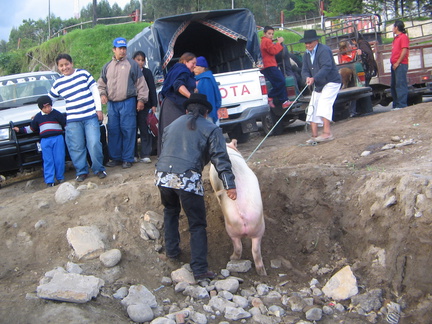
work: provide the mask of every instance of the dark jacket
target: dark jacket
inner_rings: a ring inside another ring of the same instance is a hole
[[[151,71],[147,68],[142,68],[142,72],[146,81],[149,91],[148,101],[145,104],[145,108],[149,109],[153,107],[157,107],[158,102],[157,101],[156,86],[155,84],[153,75]]]
[[[311,64],[310,55],[307,51],[303,56],[302,77],[304,80],[308,77],[313,77],[315,81],[315,91],[321,92],[323,88],[327,83],[332,82],[337,83],[341,83],[341,78],[335,63],[331,50],[328,46],[318,43],[314,60]]]
[[[180,174],[185,172],[191,170],[201,173],[207,163],[211,161],[224,185],[225,190],[235,188],[234,175],[231,169],[231,163],[227,153],[225,139],[220,128],[200,115],[196,121],[196,130],[190,130],[187,125],[189,120],[194,117],[190,114],[186,114],[178,118],[164,129],[162,140],[162,150],[156,165],[157,172],[166,172]]]
[[[182,95],[178,92],[179,88],[183,85],[188,89],[190,93],[193,93],[196,86],[196,81],[192,72],[187,68],[185,64],[181,63],[176,63],[169,71],[164,81],[163,87],[161,93],[164,98],[169,98],[173,102],[174,102],[179,109],[183,110],[182,106],[184,101],[186,101],[187,98]]]

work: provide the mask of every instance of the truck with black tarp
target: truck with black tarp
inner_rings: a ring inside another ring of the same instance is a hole
[[[204,56],[207,60],[210,69],[214,75],[222,95],[222,110],[220,114],[226,118],[220,119],[220,127],[232,138],[236,138],[240,143],[248,140],[250,132],[258,130],[257,121],[262,119],[269,111],[266,83],[264,77],[260,72],[262,61],[255,20],[252,13],[247,9],[232,9],[230,10],[218,10],[195,12],[160,18],[129,41],[127,52],[130,58],[135,51],[141,50],[146,54],[149,68],[152,72],[156,83],[160,88],[168,71],[178,60],[183,53],[191,52],[198,56]]]

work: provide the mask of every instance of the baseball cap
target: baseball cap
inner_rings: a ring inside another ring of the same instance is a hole
[[[46,104],[52,105],[52,100],[49,96],[46,95],[39,97],[37,100],[38,107],[41,109],[46,105],[48,105]]]
[[[116,48],[123,47],[127,47],[127,43],[126,39],[122,37],[117,37],[119,38],[114,39],[113,43],[113,47],[118,47]]]
[[[208,64],[205,58],[206,57],[200,56],[198,57],[197,58],[196,66],[205,67],[203,68],[208,68]]]

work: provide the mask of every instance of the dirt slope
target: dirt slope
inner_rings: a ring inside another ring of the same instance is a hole
[[[287,128],[282,136],[269,137],[248,162],[260,180],[266,218],[266,231],[262,246],[264,262],[269,276],[261,279],[252,272],[242,277],[250,284],[258,280],[274,285],[288,278],[290,289],[303,288],[314,277],[324,283],[333,273],[319,274],[315,269],[327,267],[335,271],[347,264],[351,265],[362,289],[384,288],[386,298],[403,303],[405,316],[400,323],[427,323],[432,314],[432,304],[427,298],[432,280],[430,225],[432,218],[432,149],[432,103],[424,103],[410,108],[341,121],[333,125],[335,140],[315,146],[304,146],[307,136],[303,126]],[[26,294],[34,292],[43,273],[59,266],[65,266],[71,251],[66,239],[67,228],[81,225],[97,225],[106,235],[109,248],[119,248],[123,253],[120,274],[101,269],[99,261],[87,261],[82,266],[87,272],[101,274],[108,283],[102,293],[107,296],[123,285],[144,284],[150,289],[159,288],[161,276],[168,276],[176,266],[166,262],[155,250],[155,244],[139,237],[139,217],[149,210],[162,213],[158,192],[153,183],[154,164],[135,164],[131,169],[111,168],[106,179],[100,180],[92,176],[85,183],[92,182],[98,185],[97,189],[84,191],[76,201],[58,206],[54,200],[55,187],[46,189],[41,178],[17,183],[0,189],[0,238],[0,289],[2,296],[0,303],[0,323],[45,323],[57,317],[57,323],[127,323],[128,319],[119,303],[108,298],[99,298],[71,311],[62,311],[62,304],[39,300],[26,300]],[[217,272],[224,268],[232,251],[231,243],[225,231],[221,211],[206,179],[210,267]],[[263,133],[254,133],[248,143],[238,145],[244,157],[248,157],[262,139]],[[188,262],[188,235],[185,217],[181,218],[183,261]],[[280,255],[291,261],[293,269],[272,269],[269,262]],[[384,145],[409,141],[413,144],[381,151]],[[243,257],[252,260],[250,244],[246,241]],[[74,184],[74,174],[70,170],[65,178]],[[35,225],[40,219],[47,223],[36,230]],[[164,296],[176,300],[174,293],[166,291]],[[371,151],[370,155],[361,157],[363,151]],[[279,273],[287,273],[288,277],[280,278]]]

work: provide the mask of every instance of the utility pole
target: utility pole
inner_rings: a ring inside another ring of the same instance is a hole
[[[48,0],[48,41],[51,37],[51,33],[50,22],[50,0]]]
[[[96,26],[97,18],[97,14],[96,10],[97,6],[97,0],[93,0],[93,26]]]

